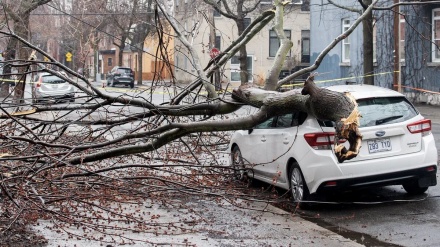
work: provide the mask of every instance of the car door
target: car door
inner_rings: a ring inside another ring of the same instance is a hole
[[[266,151],[265,150],[267,147],[266,143],[267,139],[266,140],[267,133],[271,131],[275,122],[275,118],[271,118],[247,131],[241,138],[239,146],[241,150],[242,156],[247,164],[248,164],[255,170],[259,170],[259,167],[269,162]]]
[[[258,171],[259,175],[263,176],[274,181],[278,179],[278,178],[285,169],[284,168],[289,157],[289,153],[292,149],[293,144],[296,136],[298,123],[298,112],[291,113],[277,117],[273,128],[265,134],[265,150],[268,163],[261,166]]]

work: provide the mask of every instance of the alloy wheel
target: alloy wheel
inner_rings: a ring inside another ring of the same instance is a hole
[[[303,180],[301,172],[298,167],[294,167],[291,173],[290,181],[292,197],[293,197],[293,201],[296,202],[302,201],[304,198],[304,180]]]

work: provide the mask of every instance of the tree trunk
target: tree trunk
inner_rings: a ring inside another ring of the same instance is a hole
[[[373,16],[372,12],[369,12],[369,13],[362,23],[363,25],[363,41],[364,39],[363,48],[364,70],[364,84],[373,85],[374,85],[374,80],[373,51]],[[368,6],[372,4],[372,0],[363,0],[364,4]]]
[[[19,67],[18,71],[21,76],[19,77],[14,90],[14,101],[21,104],[24,98],[24,93],[26,82],[26,75],[25,71],[29,69],[25,67]],[[29,24],[30,12],[26,12],[21,15],[21,21],[15,23],[15,33],[23,39],[28,40],[29,38],[29,34],[28,30]],[[28,60],[30,52],[28,47],[24,45],[21,41],[18,45],[17,54],[18,59],[24,60]]]
[[[123,52],[125,45],[125,39],[123,43],[121,40],[121,46],[119,46],[118,61],[118,66],[123,66]]]
[[[7,74],[11,73],[12,69],[11,65],[9,63],[4,65],[3,72],[4,76],[1,77],[6,80],[2,82],[1,86],[0,97],[6,97],[9,95],[10,87],[10,82],[11,76]],[[5,52],[5,56],[4,57],[5,61],[10,61],[14,59],[15,59],[15,54],[17,46],[18,41],[14,38],[10,38]]]
[[[142,81],[143,79],[142,75],[143,71],[142,64],[143,66],[143,49],[142,50],[138,50],[137,54],[138,54],[137,60],[138,59],[137,77],[137,85],[142,85]],[[143,48],[143,43],[139,46],[142,48]]]
[[[240,65],[240,75],[241,85],[249,84],[248,83],[249,79],[248,79],[250,75],[248,73],[247,51],[245,45],[244,45],[240,47],[239,52],[239,60],[238,58]],[[238,35],[241,35],[244,31],[245,27],[244,26],[244,18],[239,18],[236,22],[238,30]]]

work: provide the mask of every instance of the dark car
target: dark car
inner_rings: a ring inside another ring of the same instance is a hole
[[[128,86],[130,86],[130,88],[134,88],[134,73],[132,69],[127,67],[123,67],[115,66],[107,75],[107,86],[112,86],[112,87],[118,84],[122,84]]]

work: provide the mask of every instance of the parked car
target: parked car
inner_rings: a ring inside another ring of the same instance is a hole
[[[134,73],[131,68],[126,67],[122,67],[116,66],[107,74],[107,86],[112,86],[112,87],[118,84],[123,84],[126,86],[130,86],[130,88],[134,88]]]
[[[41,101],[53,101],[68,100],[71,102],[75,102],[75,87],[60,77],[59,76],[44,72],[45,73],[40,73],[36,75],[33,79],[32,88],[32,98],[34,103]],[[63,72],[59,72],[64,74],[63,76],[67,77],[67,74]]]
[[[357,157],[339,164],[334,153],[334,121],[320,121],[304,112],[294,111],[289,114],[271,118],[249,130],[236,131],[232,136],[229,146],[231,154],[231,164],[234,168],[236,179],[242,179],[248,177],[270,183],[290,191],[293,202],[298,204],[309,199],[311,194],[332,194],[372,186],[401,185],[409,194],[422,194],[431,186],[436,185],[437,159],[437,150],[431,130],[431,120],[425,119],[409,101],[402,94],[392,90],[368,85],[343,85],[327,87],[331,90],[341,92],[350,92],[357,100],[360,113],[360,131],[363,135],[362,146]]]

